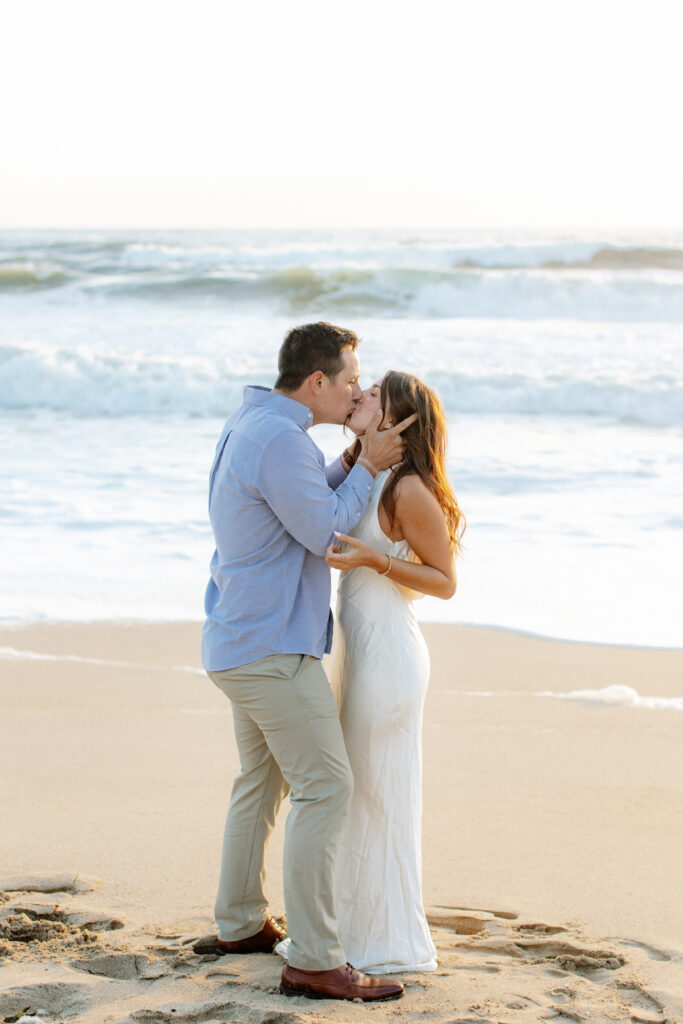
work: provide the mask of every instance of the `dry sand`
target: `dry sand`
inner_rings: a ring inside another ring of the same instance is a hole
[[[1,773],[0,898],[0,1021],[44,1009],[43,1021],[247,1022],[257,1024],[334,1021],[506,1022],[683,1021],[683,712],[632,707],[606,707],[536,695],[628,685],[644,696],[683,697],[683,651],[654,651],[554,642],[485,629],[426,625],[433,670],[425,722],[424,892],[441,964],[436,975],[405,975],[406,995],[400,1002],[362,1005],[284,998],[277,992],[281,963],[276,956],[218,958],[193,951],[193,942],[209,932],[223,822],[236,762],[229,705],[199,669],[197,624],[139,625],[45,625],[0,630]],[[284,911],[280,869],[284,811],[269,853],[269,890],[273,912]]]

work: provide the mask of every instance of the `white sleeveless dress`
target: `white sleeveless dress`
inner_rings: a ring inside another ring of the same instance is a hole
[[[423,705],[429,677],[429,654],[413,610],[414,593],[367,567],[342,572],[338,590],[337,619],[332,656],[331,684],[338,702],[343,732],[354,779],[354,792],[350,810],[343,829],[336,870],[335,896],[340,935],[348,961],[358,968],[373,974],[436,970],[436,955],[423,908],[421,887],[422,733]],[[351,534],[375,548],[400,559],[417,560],[406,541],[392,541],[383,533],[378,520],[378,502],[391,470],[378,473],[369,507]]]

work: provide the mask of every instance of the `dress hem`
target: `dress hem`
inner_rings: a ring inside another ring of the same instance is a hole
[[[381,975],[399,973],[407,973],[430,972],[436,971],[438,964],[436,958],[416,965],[390,964],[362,967],[357,968],[370,975]]]
[[[435,957],[430,960],[416,965],[410,965],[391,963],[366,967],[361,967],[357,964],[352,965],[364,973],[372,975],[382,975],[398,973],[407,973],[430,972],[436,971],[439,963]],[[274,948],[274,952],[288,962],[288,953],[291,942],[291,938],[285,938],[278,943]]]

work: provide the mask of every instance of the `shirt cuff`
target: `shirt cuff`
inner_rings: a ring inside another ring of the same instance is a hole
[[[326,467],[327,483],[331,489],[336,490],[341,483],[347,479],[348,473],[340,457],[339,457]]]
[[[372,492],[374,485],[374,478],[367,468],[357,462],[348,474],[346,480],[353,480],[355,487],[360,487],[361,491],[368,492]]]

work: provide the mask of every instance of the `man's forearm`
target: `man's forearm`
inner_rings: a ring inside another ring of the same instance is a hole
[[[341,466],[340,460],[325,469],[321,454],[308,446],[313,443],[301,438],[292,436],[279,439],[266,450],[262,464],[263,471],[259,485],[260,492],[292,537],[315,554],[323,556],[335,530],[346,532],[355,526],[367,506],[373,487],[372,475],[358,463],[347,475]],[[333,481],[337,473],[345,477],[335,486],[330,480],[330,473]]]

